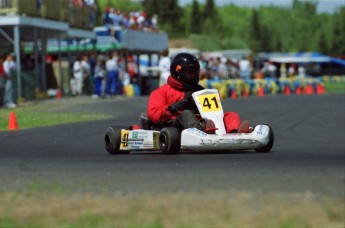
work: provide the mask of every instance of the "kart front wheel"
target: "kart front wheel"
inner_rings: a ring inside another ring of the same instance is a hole
[[[174,154],[178,154],[180,150],[181,142],[181,136],[180,132],[177,128],[173,127],[166,127],[161,130],[159,138],[159,145],[160,149],[163,154],[169,154],[167,155]]]
[[[268,144],[260,148],[255,149],[256,152],[265,153],[270,152],[273,146],[274,140],[274,136],[272,128],[269,125],[269,140]]]
[[[120,150],[121,138],[121,129],[125,129],[128,127],[112,126],[106,130],[104,140],[105,144],[105,148],[109,154],[127,154],[130,152],[128,151],[122,151]]]

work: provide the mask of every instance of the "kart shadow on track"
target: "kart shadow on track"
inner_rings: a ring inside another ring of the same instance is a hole
[[[178,155],[182,156],[187,155],[224,155],[229,154],[227,155],[244,154],[268,154],[266,153],[257,153],[256,151],[250,150],[230,150],[232,151],[227,150],[221,151],[222,150],[218,150],[216,151],[180,151]],[[125,154],[120,154],[117,156],[135,156],[139,155],[154,156],[167,156],[159,151],[132,151],[132,152]],[[270,153],[274,152],[275,151],[270,151]]]

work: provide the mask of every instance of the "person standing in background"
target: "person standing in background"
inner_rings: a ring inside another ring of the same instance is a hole
[[[98,97],[104,96],[104,88],[103,90],[104,84],[103,82],[105,79],[106,72],[104,62],[100,60],[97,60],[97,63],[95,68],[95,72],[93,76],[94,78],[94,93],[92,97],[93,98],[100,98]]]
[[[87,55],[84,55],[83,57],[82,55],[81,66],[83,77],[83,88],[84,94],[89,95],[91,95],[93,92],[93,78],[91,72],[91,68],[89,63],[89,59]]]
[[[112,95],[116,95],[118,91],[117,90],[118,82],[119,78],[118,61],[118,54],[116,51],[111,54],[110,54],[108,59],[106,62],[107,80],[107,94],[108,96]]]
[[[161,86],[167,83],[167,80],[170,74],[170,70],[171,60],[169,57],[169,51],[170,50],[166,49],[161,52],[161,54],[162,58],[159,61],[160,80],[160,81],[159,85]]]
[[[226,65],[227,59],[224,57],[218,57],[217,60],[218,63],[217,74],[219,77],[219,79],[228,79],[229,77]]]
[[[271,79],[275,79],[277,75],[276,76],[277,72],[277,67],[272,63],[274,62],[268,62],[268,66],[269,76]]]
[[[127,71],[130,77],[130,83],[138,83],[138,68],[135,62],[134,56],[132,54],[128,56],[128,58]]]
[[[73,66],[73,76],[71,80],[70,79],[72,95],[81,95],[82,93],[83,80],[83,76],[81,62],[81,56],[78,56],[76,60],[74,61]]]
[[[1,98],[0,102],[0,106],[1,106],[3,102],[4,90],[4,83],[6,75],[3,65],[3,63],[5,59],[3,56],[0,56],[0,100]]]
[[[239,70],[241,79],[246,80],[250,79],[251,77],[251,66],[250,62],[247,58],[247,57],[244,56],[239,62]]]
[[[120,56],[119,59],[118,63],[119,75],[119,83],[120,85],[118,87],[120,91],[120,94],[122,94],[124,90],[124,87],[130,84],[130,77],[126,70],[125,56]]]
[[[284,63],[282,63],[280,67],[280,78],[285,79],[287,77],[287,73],[286,64]]]
[[[294,77],[296,72],[295,65],[296,64],[291,63],[288,69],[288,77],[290,78]]]
[[[5,61],[3,62],[3,66],[5,73],[6,77],[5,78],[5,89],[4,102],[4,106],[7,108],[16,108],[16,104],[14,103],[13,92],[13,80],[15,76],[15,63],[13,59],[13,55],[12,54],[8,54]]]
[[[298,75],[300,78],[304,78],[306,74],[305,71],[305,69],[303,65],[299,65],[298,70]]]

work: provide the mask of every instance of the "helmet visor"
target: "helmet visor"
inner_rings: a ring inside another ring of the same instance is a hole
[[[182,73],[184,77],[183,78],[188,82],[194,84],[198,84],[199,80],[200,69],[199,66],[192,66],[190,67],[184,67]]]

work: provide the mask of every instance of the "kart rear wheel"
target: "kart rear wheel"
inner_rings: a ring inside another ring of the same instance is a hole
[[[109,154],[113,155],[114,154],[127,154],[130,152],[128,151],[122,151],[120,150],[121,138],[121,129],[127,129],[127,127],[115,126],[110,126],[106,131],[104,139],[105,143],[105,148]]]
[[[272,128],[269,125],[269,140],[268,144],[260,148],[255,149],[255,151],[261,153],[265,153],[270,152],[273,146],[274,140],[274,136]]]
[[[165,154],[169,155],[174,154],[178,154],[180,150],[181,142],[181,136],[180,132],[177,128],[173,127],[166,127],[161,130],[159,138],[159,146],[162,153]]]

